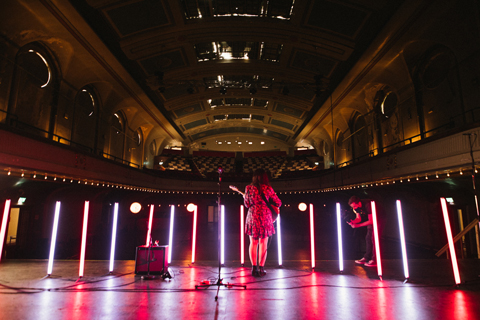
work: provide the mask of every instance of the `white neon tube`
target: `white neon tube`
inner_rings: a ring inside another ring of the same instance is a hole
[[[374,236],[375,244],[374,242],[376,255],[377,269],[378,275],[381,279],[382,275],[382,271],[381,258],[380,247],[378,231],[378,227],[376,210],[376,206],[374,201],[371,201],[371,206],[373,221]]]
[[[111,250],[110,253],[110,260],[109,271],[113,273],[114,265],[114,258],[116,242],[117,220],[118,222],[118,203],[114,203],[114,214],[112,228]]]
[[[315,267],[315,247],[314,228],[314,215],[313,204],[310,204],[309,206],[310,218],[310,230],[311,250],[311,264],[313,270]]]
[[[54,216],[54,220],[53,224],[51,241],[49,257],[48,263],[47,274],[50,275],[52,274],[53,268],[54,257],[56,242],[58,226],[59,216],[61,203],[62,202],[58,201],[56,203]]]
[[[407,258],[406,244],[404,232],[403,215],[401,205],[401,201],[397,199],[396,203],[399,228],[402,252],[402,257],[404,270],[404,274],[406,279],[410,279],[409,278],[408,259]]]
[[[150,244],[151,234],[152,223],[153,219],[154,206],[152,203],[150,206],[149,218],[147,234],[146,242],[145,246],[147,246],[147,248]]]
[[[221,226],[221,264],[223,265],[225,261],[225,256],[224,252],[225,246],[224,240],[225,240],[224,219],[225,215],[224,214],[224,205],[221,205],[221,216],[220,220]]]
[[[1,260],[1,259],[3,251],[3,245],[5,241],[6,231],[7,224],[10,211],[11,200],[9,199],[5,201],[4,211],[3,215],[1,228],[0,231],[0,262]]]
[[[171,211],[170,222],[169,237],[169,241],[168,260],[169,265],[171,262],[172,249],[173,235],[174,218],[175,206],[173,205],[171,205]]]
[[[281,214],[279,213],[277,217],[277,240],[278,258],[278,262],[279,266],[282,266],[283,262],[282,260],[282,256],[281,237]]]
[[[193,222],[193,226],[192,245],[192,263],[196,262],[195,261],[196,240],[197,219],[197,210],[198,208],[195,204],[194,213]]]
[[[340,203],[336,203],[336,207],[337,225],[337,233],[338,243],[339,263],[339,270],[342,272],[344,270],[343,253],[342,229],[341,224],[341,212]]]
[[[244,253],[244,211],[244,207],[242,204],[240,207],[240,253],[241,265],[244,265],[245,260]]]
[[[81,249],[80,262],[79,273],[79,277],[83,277],[84,273],[85,252],[86,241],[87,233],[88,218],[89,208],[89,201],[85,201],[84,212],[83,229],[82,234]]]
[[[449,218],[447,206],[446,199],[442,197],[440,200],[441,200],[442,212],[443,212],[444,220],[447,236],[449,246],[449,250],[454,274],[456,284],[460,284],[461,282],[456,255],[454,244]]]

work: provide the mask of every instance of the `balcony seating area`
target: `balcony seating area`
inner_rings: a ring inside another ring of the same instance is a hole
[[[194,151],[192,155],[185,155],[183,151],[165,149],[160,156],[155,157],[155,164],[154,169],[164,171],[170,171],[182,173],[183,178],[186,172],[192,174],[192,178],[201,178],[209,180],[217,179],[220,166],[224,175],[233,179],[248,180],[256,169],[262,168],[268,171],[272,179],[287,178],[308,174],[320,167],[323,167],[323,159],[314,153],[316,152],[300,153],[293,156],[287,156],[286,152],[282,151],[260,152],[245,152],[241,158],[237,157],[235,152]]]

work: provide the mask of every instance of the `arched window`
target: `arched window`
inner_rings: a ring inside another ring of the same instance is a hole
[[[75,98],[72,126],[72,140],[75,145],[88,148],[90,152],[95,152],[98,130],[98,101],[93,87],[85,86],[77,94]]]
[[[47,137],[52,133],[55,126],[55,121],[57,101],[58,81],[55,66],[51,57],[46,48],[38,44],[34,43],[26,46],[19,50],[16,57],[12,93],[9,103],[9,123],[30,133]]]
[[[398,99],[397,95],[393,92],[391,91],[387,91],[389,92],[386,92],[385,96],[380,106],[381,113],[382,113],[384,117],[389,118],[390,118],[396,109],[398,103]]]
[[[352,118],[352,124],[351,128],[353,137],[353,143],[352,148],[353,158],[357,158],[365,156],[369,153],[369,145],[367,129],[367,125],[364,116],[357,112],[356,112]]]
[[[142,144],[143,140],[143,133],[141,129],[142,128],[138,128],[135,133],[134,136],[134,140],[137,146],[140,146]]]

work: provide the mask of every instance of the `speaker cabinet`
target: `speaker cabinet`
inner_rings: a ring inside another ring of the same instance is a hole
[[[149,246],[140,246],[136,248],[136,253],[135,274],[147,274],[149,270],[150,274],[157,274],[162,275],[168,272],[168,245],[162,246],[154,246],[150,247],[150,251],[149,258],[147,256],[149,252]],[[148,259],[150,262],[148,267]]]

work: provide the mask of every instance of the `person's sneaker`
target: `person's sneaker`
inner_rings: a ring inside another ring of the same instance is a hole
[[[373,260],[371,260],[367,262],[363,265],[370,267],[375,267],[377,266],[375,261]]]
[[[360,264],[364,264],[368,261],[364,258],[363,258],[359,260],[355,260],[355,263]]]

